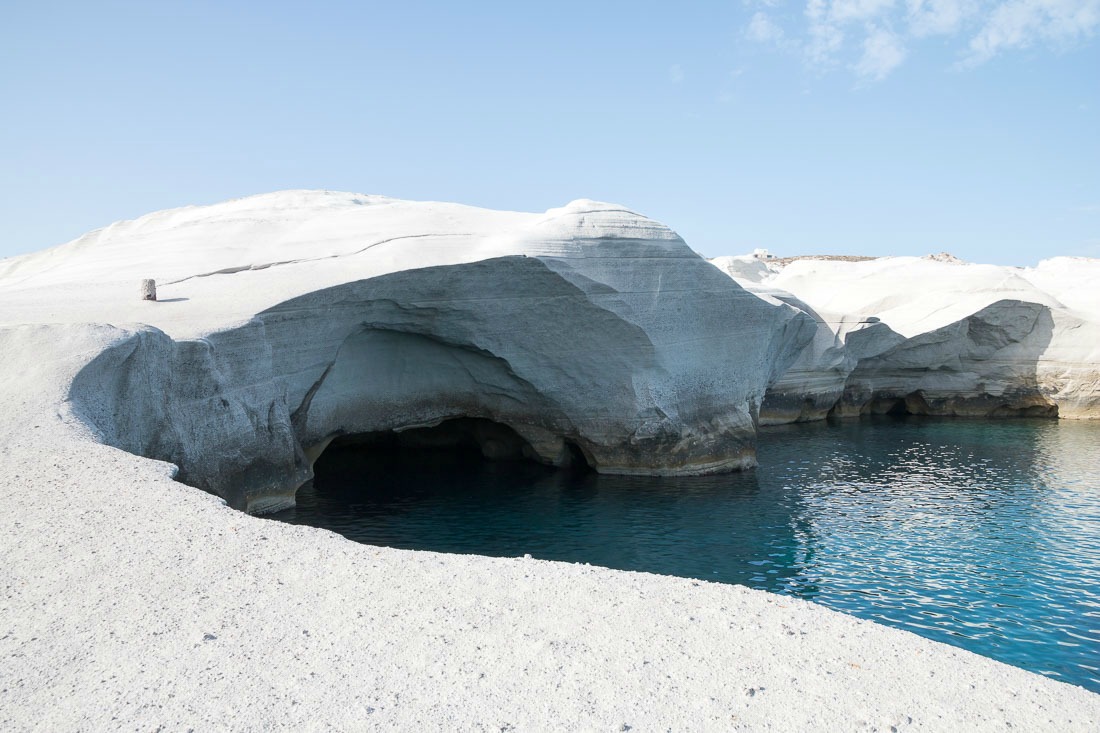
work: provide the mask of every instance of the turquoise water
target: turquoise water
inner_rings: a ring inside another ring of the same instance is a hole
[[[502,556],[523,555],[733,583],[809,599],[838,610],[900,628],[1094,690],[1100,688],[1100,425],[1062,421],[959,421],[887,418],[836,425],[816,424],[766,429],[761,437],[757,471],[716,477],[667,479],[565,474],[526,464],[486,464],[469,455],[389,452],[374,456],[351,450],[330,451],[318,464],[315,485],[299,492],[299,507],[276,518],[331,529],[359,542],[403,548]]]

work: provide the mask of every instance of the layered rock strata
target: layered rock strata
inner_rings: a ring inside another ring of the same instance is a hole
[[[766,386],[784,372],[814,334],[812,318],[783,303],[762,301],[720,274],[665,227],[621,208],[584,200],[537,216],[316,192],[293,192],[162,214],[110,228],[53,251],[9,263],[0,277],[16,303],[45,287],[78,289],[109,259],[113,276],[156,278],[160,301],[139,303],[142,326],[119,328],[115,342],[76,376],[69,399],[106,444],[179,465],[181,480],[211,491],[252,512],[288,507],[318,456],[333,438],[430,426],[457,419],[491,420],[519,434],[524,455],[555,466],[579,455],[595,470],[608,473],[701,474],[755,466],[755,429]],[[135,314],[134,304],[82,295],[88,302],[76,318],[107,321]],[[495,454],[499,440],[475,435],[487,455]]]

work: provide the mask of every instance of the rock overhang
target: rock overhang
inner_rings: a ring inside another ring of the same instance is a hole
[[[180,465],[182,479],[221,495],[242,508],[267,511],[288,504],[326,442],[339,435],[407,428],[461,417],[494,420],[523,434],[543,462],[557,463],[567,442],[578,447],[598,471],[691,475],[753,466],[755,426],[764,388],[813,335],[809,318],[784,304],[762,302],[712,269],[667,228],[620,207],[581,200],[541,216],[491,212],[447,205],[376,201],[372,206],[296,193],[231,203],[230,212],[171,211],[101,231],[70,250],[20,267],[19,285],[60,283],[82,269],[66,258],[88,259],[98,247],[120,261],[118,271],[137,271],[119,252],[159,245],[168,261],[187,249],[183,264],[166,262],[164,271],[193,273],[159,288],[183,317],[167,323],[191,338],[174,338],[152,326],[132,328],[75,379],[70,397],[107,443]],[[270,216],[252,217],[234,231],[240,251],[273,253],[250,239],[258,229],[278,243],[278,256],[240,267],[215,258],[198,268],[184,240],[212,233],[213,241],[225,241],[220,228],[273,201],[287,203]],[[337,231],[351,206],[383,212],[395,231],[341,232],[342,240],[286,258],[288,243],[304,231]],[[305,207],[307,222],[272,232]],[[188,321],[187,312],[203,308],[203,319]]]

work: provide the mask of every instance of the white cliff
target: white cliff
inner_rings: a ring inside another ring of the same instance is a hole
[[[517,429],[530,455],[554,463],[568,440],[597,466],[625,470],[693,471],[732,467],[748,460],[754,407],[809,340],[823,353],[836,345],[804,316],[740,290],[655,222],[611,206],[582,202],[542,215],[489,212],[458,206],[319,192],[287,192],[155,214],[115,225],[53,250],[0,263],[0,544],[0,730],[216,729],[255,730],[765,729],[953,729],[1094,730],[1100,722],[1100,696],[966,652],[800,601],[733,586],[534,560],[445,555],[362,546],[325,531],[263,520],[232,509],[219,498],[172,480],[177,471],[245,507],[264,508],[288,501],[314,454],[336,435],[428,423],[456,415],[491,417]],[[480,436],[486,453],[510,449],[497,433]],[[158,301],[141,300],[141,280],[156,279]]]
[[[1100,305],[1090,283],[1100,281],[1100,259],[1056,258],[1031,269],[965,263],[946,254],[922,258],[791,258],[754,268],[744,263],[751,258],[727,258],[714,262],[742,285],[800,307],[818,322],[819,335],[770,389],[762,410],[762,421],[780,422],[879,412],[999,417],[1012,415],[1081,418],[1100,417]],[[743,262],[731,270],[729,259]]]
[[[752,467],[757,412],[766,388],[812,336],[811,320],[794,308],[757,299],[710,267],[665,226],[615,206],[582,200],[538,216],[328,192],[287,192],[153,214],[100,230],[61,247],[0,265],[0,291],[12,304],[4,310],[9,322],[78,321],[115,323],[137,321],[75,378],[70,399],[107,444],[179,465],[182,479],[256,512],[292,505],[295,489],[310,476],[311,463],[333,438],[435,425],[458,418],[489,419],[520,435],[526,456],[554,465],[580,458],[602,473],[695,474]],[[156,279],[159,302],[141,301],[134,293],[143,279]]]

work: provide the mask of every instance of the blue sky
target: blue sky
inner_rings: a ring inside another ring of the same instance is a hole
[[[370,3],[192,2],[5,3],[0,39],[0,257],[57,245],[93,228],[154,210],[288,188],[325,188],[538,212],[582,196],[621,203],[671,225],[697,250],[711,257],[765,247],[777,253],[920,254],[945,250],[969,260],[1024,265],[1055,254],[1100,255],[1100,0],[820,0],[749,2]]]

